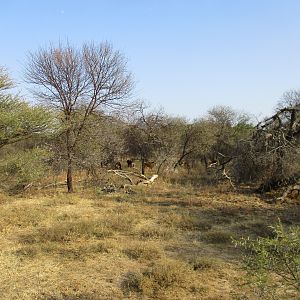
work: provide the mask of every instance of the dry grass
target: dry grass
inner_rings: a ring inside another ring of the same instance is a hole
[[[242,283],[243,274],[240,269],[241,257],[239,250],[234,248],[231,242],[231,237],[248,236],[267,236],[273,234],[268,226],[275,223],[278,217],[287,220],[285,225],[299,224],[299,208],[295,206],[270,205],[253,195],[232,193],[222,187],[221,191],[212,187],[198,189],[157,182],[152,187],[135,187],[135,194],[113,193],[95,193],[95,189],[79,190],[76,194],[68,195],[61,189],[33,191],[19,198],[0,194],[0,272],[5,275],[0,278],[1,293],[0,299],[162,299],[204,299],[257,299]]]
[[[138,259],[146,260],[150,261],[158,259],[165,255],[158,243],[139,242],[135,242],[135,243],[125,248],[123,251],[129,258],[137,260]]]
[[[198,295],[205,290],[197,280],[196,276],[190,266],[182,262],[168,259],[169,260],[161,260],[155,263],[142,272],[128,272],[125,277],[122,283],[122,287],[126,295],[130,295],[131,293],[135,293],[145,297],[152,297],[156,299],[186,299],[193,296],[196,292]],[[199,286],[196,288],[195,282]]]
[[[222,261],[219,260],[215,258],[208,256],[196,256],[198,257],[193,257],[189,262],[192,266],[193,270],[197,271],[216,270],[220,269],[222,266]]]
[[[201,237],[202,240],[208,243],[215,244],[230,244],[232,239],[232,234],[229,232],[223,230],[219,230],[218,229],[214,230],[211,230],[207,232],[202,234]]]
[[[182,213],[181,211],[177,212],[172,211],[164,214],[163,218],[160,223],[169,227],[172,227],[184,230],[195,230],[204,231],[208,230],[212,228],[212,225],[209,220],[201,219],[201,217],[197,217],[196,215],[192,215],[188,212],[183,211]]]
[[[175,234],[175,233],[174,229],[170,228],[162,227],[157,224],[153,225],[154,224],[148,224],[150,225],[145,225],[141,228],[138,230],[137,235],[143,240],[157,240],[155,239],[162,240],[169,240],[173,238]]]

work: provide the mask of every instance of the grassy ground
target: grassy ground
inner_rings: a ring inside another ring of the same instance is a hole
[[[241,268],[241,252],[232,244],[232,238],[264,236],[272,235],[272,231],[268,226],[276,223],[279,217],[285,225],[299,224],[300,208],[294,204],[269,204],[254,194],[228,192],[226,188],[198,188],[184,187],[158,182],[150,187],[135,187],[134,194],[116,193],[104,193],[91,188],[69,195],[62,189],[43,190],[16,197],[0,194],[0,273],[1,299],[171,299],[257,299],[244,284],[244,274]]]

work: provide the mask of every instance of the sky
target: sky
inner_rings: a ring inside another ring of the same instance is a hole
[[[227,105],[239,111],[247,112],[259,119],[271,114],[285,91],[292,89],[300,89],[300,1],[296,0],[108,0],[8,0],[0,0],[0,20],[1,32],[0,65],[5,66],[18,85],[18,90],[30,100],[32,99],[23,80],[24,69],[26,65],[26,55],[50,44],[67,40],[76,47],[88,41],[100,42],[108,41],[128,59],[128,68],[134,75],[136,83],[135,97],[143,100],[155,108],[162,107],[171,116],[184,116],[190,119],[201,117],[211,108],[217,105]]]

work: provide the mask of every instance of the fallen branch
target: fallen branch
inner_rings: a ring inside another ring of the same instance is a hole
[[[133,184],[133,181],[132,180],[127,173],[132,173],[130,172],[119,170],[109,170],[107,171],[111,173],[112,171],[114,174],[126,179],[132,184]]]
[[[147,185],[152,184],[155,180],[156,179],[158,178],[158,175],[156,174],[152,176],[149,180],[145,180],[138,183],[138,184],[142,184]]]
[[[280,198],[279,196],[276,200],[280,201],[281,203],[285,203],[290,194],[294,191],[297,191],[299,196],[300,190],[300,186],[299,184],[295,184],[297,185],[289,186]]]
[[[33,183],[28,183],[30,184],[25,185],[23,189],[25,191],[33,186]]]
[[[109,173],[114,173],[114,174],[123,178],[129,181],[131,185],[136,185],[141,184],[148,185],[153,183],[155,179],[159,178],[158,177],[158,175],[153,175],[150,179],[146,177],[146,176],[142,174],[138,174],[133,172],[120,170],[108,170]],[[140,181],[135,184],[132,178],[132,177],[136,177],[142,179],[142,181]]]
[[[226,171],[224,167],[223,173],[222,173],[225,178],[229,180],[230,184],[235,191],[236,189],[236,188],[233,183],[231,177],[227,175],[229,174],[226,173]]]
[[[67,183],[65,182],[62,182],[58,183],[53,183],[46,185],[40,188],[43,188],[54,187],[67,185]]]

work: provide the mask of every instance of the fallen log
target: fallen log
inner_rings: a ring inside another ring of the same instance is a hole
[[[139,184],[147,185],[152,184],[158,177],[157,173],[156,175],[155,173],[151,178],[147,178],[145,175],[132,172],[128,171],[120,170],[108,170],[109,173],[114,173],[114,174],[127,180],[130,182],[130,185],[141,185]],[[134,183],[133,177],[140,179],[137,183]],[[126,186],[128,186],[127,184]]]

